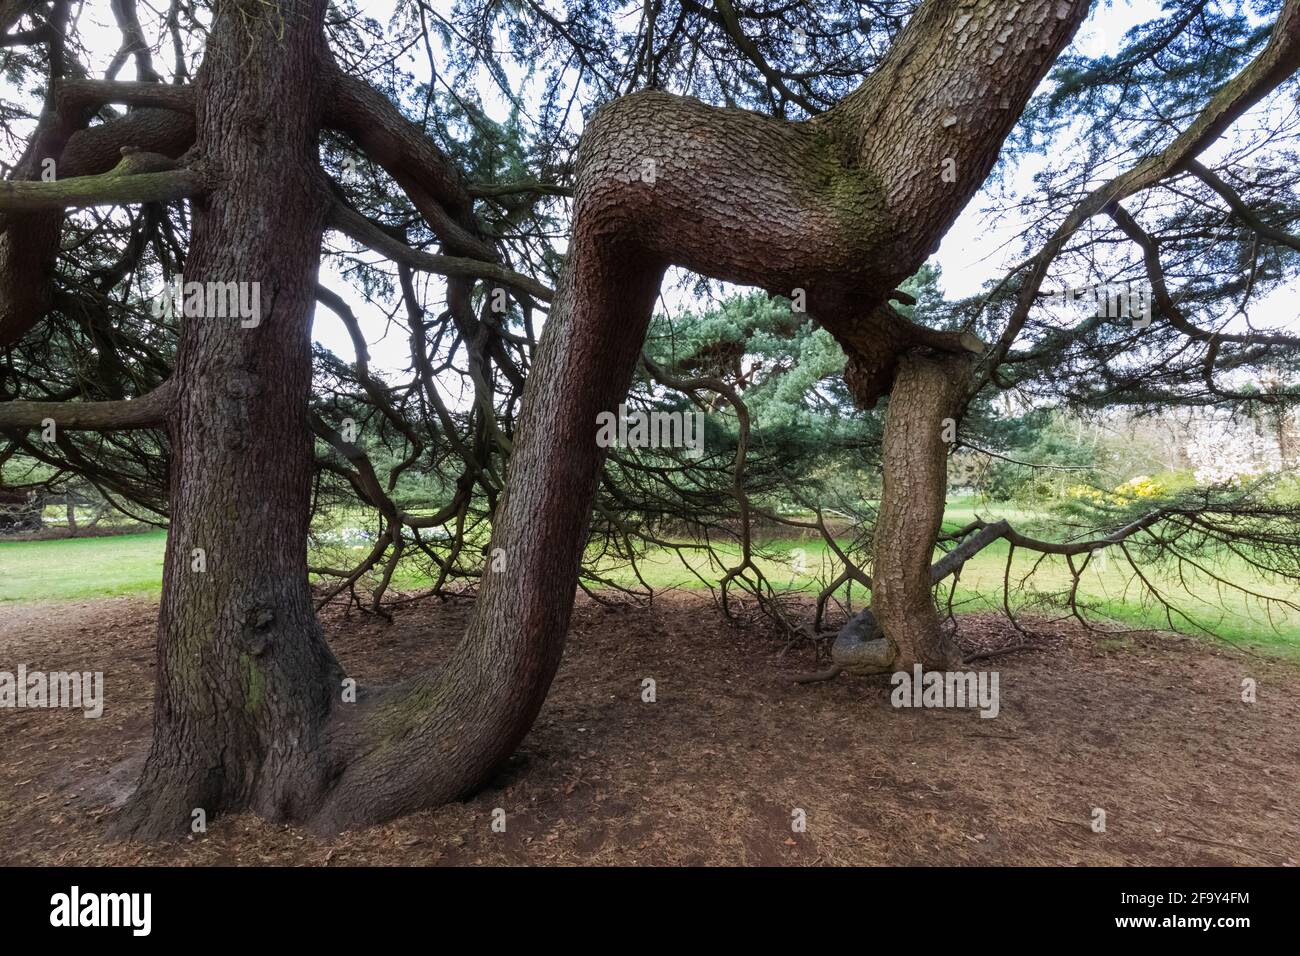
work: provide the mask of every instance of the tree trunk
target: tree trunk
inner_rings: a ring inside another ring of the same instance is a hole
[[[292,4],[224,3],[213,29],[197,84],[197,148],[211,169],[216,186],[206,199],[194,202],[194,227],[185,281],[259,283],[260,321],[249,328],[237,317],[185,317],[174,376],[183,384],[168,423],[172,444],[171,515],[163,577],[153,743],[139,787],[114,824],[117,834],[148,837],[187,831],[197,809],[210,818],[221,811],[252,808],[270,820],[299,819],[315,807],[327,776],[321,735],[334,700],[341,696],[341,674],[314,616],[306,560],[312,449],[307,415],[311,374],[310,332],[324,212],[315,189],[319,66],[325,53],[322,32],[324,0],[301,0]]]
[[[943,671],[959,663],[961,658],[951,638],[941,628],[933,596],[931,568],[946,501],[948,454],[970,377],[971,362],[963,357],[926,355],[915,351],[900,361],[889,400],[883,442],[883,489],[873,535],[872,613],[895,654],[890,667],[909,671],[916,662]]]
[[[880,610],[901,653],[944,664],[953,656],[941,637],[931,596],[929,562],[942,516],[946,455],[941,418],[956,414],[970,361],[970,338],[914,326],[885,304],[893,288],[916,270],[987,173],[1021,106],[1086,12],[1087,2],[1037,2],[1010,19],[1001,4],[932,0],[899,40],[900,51],[845,109],[799,125],[653,92],[622,98],[592,117],[581,143],[570,253],[526,392],[512,456],[508,491],[495,522],[492,545],[506,550],[507,571],[486,573],[469,631],[443,671],[377,694],[340,713],[330,744],[342,769],[312,825],[327,833],[472,793],[514,749],[540,709],[560,658],[603,452],[595,446],[596,414],[613,408],[626,394],[663,271],[669,263],[785,296],[804,289],[809,311],[833,332],[850,353],[860,401],[896,389],[886,504],[882,504],[886,593]],[[916,157],[956,157],[957,182],[914,162]],[[925,494],[908,503],[907,469],[916,469]]]
[[[972,358],[916,350],[900,358],[892,384],[885,424],[882,467],[884,482],[873,534],[872,604],[851,617],[840,630],[832,646],[833,667],[826,676],[845,671],[858,676],[909,669],[916,663],[943,671],[959,664],[961,657],[951,637],[943,632],[933,599],[933,586],[949,572],[941,561],[932,565],[946,501],[948,454],[973,371]]]

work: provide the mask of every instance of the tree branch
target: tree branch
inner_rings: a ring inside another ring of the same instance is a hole
[[[56,101],[61,111],[79,108],[95,108],[111,103],[140,107],[160,108],[191,114],[196,106],[194,85],[84,79],[68,79],[60,82],[56,89]]]
[[[770,66],[755,43],[745,35],[734,7],[729,0],[713,0],[719,16],[718,21],[743,55],[755,65],[771,85],[785,98],[797,104],[811,116],[819,114],[821,110],[799,94],[791,90],[786,84],[781,74]]]
[[[0,181],[0,211],[35,211],[177,200],[198,195],[205,191],[203,179],[195,169],[183,167],[155,170],[164,161],[171,166],[175,163],[157,154],[131,153],[126,154],[116,167],[106,173],[51,181]]]
[[[332,94],[327,96],[324,121],[330,127],[348,135],[364,153],[384,168],[403,190],[438,238],[454,253],[492,261],[500,259],[496,249],[473,228],[472,200],[459,169],[424,133],[417,125],[409,120],[381,93],[364,80],[334,69]]]
[[[1194,325],[1174,302],[1168,290],[1156,239],[1149,235],[1123,207],[1117,203],[1107,208],[1108,213],[1124,234],[1141,248],[1157,311],[1169,321],[1171,326],[1184,335],[1194,340],[1211,342],[1217,352],[1218,345],[1223,342],[1300,348],[1300,337],[1259,332],[1241,333],[1213,332]],[[1207,363],[1207,373],[1213,369],[1213,361]]]
[[[1300,251],[1300,238],[1270,226],[1265,223],[1254,213],[1237,192],[1215,173],[1194,159],[1186,161],[1185,168],[1221,196],[1228,204],[1236,215],[1261,237]]]
[[[486,279],[495,281],[548,302],[553,298],[553,291],[536,280],[498,264],[465,257],[434,254],[417,250],[390,236],[369,219],[336,200],[330,212],[330,224],[353,239],[399,263],[403,263],[415,269],[447,276]]]
[[[12,401],[0,403],[0,428],[36,429],[44,427],[51,419],[58,430],[104,431],[160,427],[164,425],[178,390],[174,379],[169,379],[161,385],[141,397],[129,400],[98,402],[38,402]]]
[[[566,197],[573,197],[573,189],[562,185],[531,180],[522,180],[517,182],[496,184],[488,183],[474,183],[469,188],[469,194],[475,198],[497,198],[526,193]]]
[[[1300,68],[1300,0],[1286,0],[1264,51],[1220,89],[1186,129],[1165,148],[1092,192],[1073,209],[1035,258],[1032,272],[1019,292],[1016,306],[999,341],[989,354],[984,381],[991,379],[1023,328],[1051,264],[1069,239],[1084,223],[1108,207],[1179,172],[1242,115]]]

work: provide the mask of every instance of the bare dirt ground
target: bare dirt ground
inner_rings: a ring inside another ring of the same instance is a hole
[[[762,627],[732,628],[722,621],[705,595],[666,595],[649,609],[610,611],[583,598],[575,614],[566,656],[539,721],[512,762],[489,788],[469,801],[329,840],[244,815],[212,820],[207,833],[166,845],[104,844],[105,817],[126,796],[147,744],[153,684],[153,604],[124,600],[0,608],[0,669],[102,670],[107,684],[105,715],[99,721],[56,710],[0,710],[0,863],[13,864],[1112,864],[1296,864],[1300,857],[1300,676],[1297,667],[1166,634],[1107,639],[1059,624],[1037,634],[1042,647],[974,664],[1000,673],[1001,713],[985,720],[974,710],[894,710],[887,678],[793,686],[789,677],[813,666],[807,650],[780,655],[785,643]],[[369,616],[332,614],[325,623],[347,671],[365,682],[387,682],[440,659],[460,633],[469,603],[427,601],[402,607],[391,625]],[[1003,620],[986,616],[963,619],[965,647],[984,650],[1022,641]],[[1240,683],[1248,676],[1258,681],[1258,702],[1243,703]],[[642,702],[642,680],[655,679],[657,701]],[[491,830],[494,807],[506,811],[506,833]],[[1105,833],[1092,830],[1093,808],[1105,810]],[[791,831],[796,807],[806,814],[806,832]]]

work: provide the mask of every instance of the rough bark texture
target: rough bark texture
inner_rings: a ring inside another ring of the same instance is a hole
[[[944,0],[921,5],[879,69],[821,121],[847,125],[843,161],[876,172],[892,227],[884,242],[896,282],[910,276],[918,263],[936,249],[944,234],[985,180],[1030,95],[1087,14],[1090,3],[1077,0]],[[956,181],[948,182],[940,174],[949,159]]]
[[[606,452],[595,443],[597,414],[614,409],[627,393],[664,265],[618,240],[599,211],[583,207],[570,246],[571,263],[541,340],[511,458],[509,489],[495,517],[492,547],[504,550],[504,569],[485,571],[470,628],[443,671],[379,692],[342,713],[330,743],[343,770],[312,827],[327,832],[372,822],[466,795],[482,785],[524,738],[544,700],[563,650],[596,485]]]
[[[894,651],[893,669],[910,669],[915,662],[943,670],[961,660],[954,644],[941,628],[934,601],[931,567],[946,500],[949,441],[945,441],[945,427],[957,420],[971,372],[970,360],[957,356],[936,357],[916,352],[902,357],[889,400],[883,443],[883,488],[873,535],[873,575],[871,611]]]
[[[184,320],[175,376],[182,384],[168,423],[173,447],[171,516],[163,580],[154,740],[140,786],[115,824],[119,834],[151,836],[188,830],[193,810],[253,809],[271,819],[301,819],[314,807],[327,778],[321,734],[334,700],[341,696],[341,673],[316,622],[308,585],[306,551],[312,455],[307,417],[310,382],[310,334],[324,210],[314,189],[319,98],[314,78],[323,53],[323,0],[303,0],[279,8],[254,2],[222,7],[198,78],[197,146],[214,170],[216,188],[197,203],[186,281],[260,282],[261,318],[257,326],[245,329],[238,318],[195,317]],[[194,549],[203,549],[206,571],[194,570]]]

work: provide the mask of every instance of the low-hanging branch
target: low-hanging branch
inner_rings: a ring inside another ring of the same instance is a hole
[[[1034,538],[1020,533],[1004,518],[990,523],[978,517],[950,537],[960,538],[960,543],[930,566],[930,579],[932,587],[959,572],[968,561],[998,540],[1007,540],[1013,550],[1019,548],[1069,558],[1079,555],[1088,555],[1114,545],[1122,546],[1125,541],[1173,516],[1195,513],[1193,509],[1170,507],[1156,508],[1110,533],[1098,537],[1070,542],[1055,542]],[[823,670],[797,676],[793,679],[796,684],[816,683],[832,679],[844,671],[844,667],[837,663]],[[841,631],[861,626],[861,620],[871,614],[868,607],[848,620]]]
[[[974,452],[1014,464],[1041,470],[1072,471],[1087,471],[1092,469],[1092,465],[1064,465],[1052,463],[1032,462],[1022,460],[972,444],[968,441],[962,441],[961,446]]]

